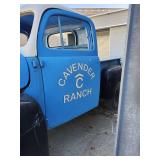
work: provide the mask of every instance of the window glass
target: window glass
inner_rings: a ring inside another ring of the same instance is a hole
[[[33,23],[34,15],[33,13],[28,13],[20,15],[20,47],[22,47],[26,45],[28,41],[29,37],[31,33]]]
[[[76,44],[76,38],[73,32],[63,32],[63,42],[64,46],[75,46]]]
[[[51,16],[48,20],[44,35],[44,39],[46,47],[53,48],[75,49],[79,50],[84,49],[89,49],[87,27],[85,26],[89,25],[85,22],[78,19],[64,16]]]
[[[60,31],[59,25],[58,22],[58,16],[51,16],[48,20],[44,34],[44,41],[46,46],[50,48],[62,47],[61,46]]]
[[[63,35],[63,40],[65,48],[66,49],[88,49],[88,38],[87,34],[86,23],[78,19],[73,18],[69,17],[61,16],[61,28]],[[70,43],[65,43],[66,41]]]

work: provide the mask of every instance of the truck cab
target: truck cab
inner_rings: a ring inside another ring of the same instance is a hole
[[[27,9],[23,9],[26,11],[21,11],[21,34],[25,35],[27,40],[26,44],[21,47],[21,67],[26,66],[25,72],[21,71],[21,88],[23,92],[33,97],[39,104],[42,110],[46,120],[48,128],[53,128],[86,112],[97,106],[99,101],[100,81],[100,64],[97,51],[97,45],[95,28],[91,20],[86,17],[68,10],[56,7],[54,8],[49,8],[46,6],[37,6],[31,11],[27,12]]]
[[[113,88],[112,80],[114,79],[115,87],[119,78],[121,68],[120,65],[120,60],[105,61],[101,63],[98,56],[97,47],[96,31],[93,23],[90,18],[84,16],[58,5],[26,5],[21,6],[20,19],[20,36],[21,40],[20,63],[20,71],[21,113],[21,125],[22,135],[26,135],[25,131],[35,127],[43,126],[47,129],[51,129],[71,120],[76,117],[87,112],[92,109],[98,106],[100,97],[106,99]],[[26,142],[21,145],[23,146],[30,145]],[[39,124],[43,121],[43,125]],[[40,135],[39,139],[43,139]],[[24,142],[27,138],[23,138]]]

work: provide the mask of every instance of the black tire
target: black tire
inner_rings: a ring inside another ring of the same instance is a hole
[[[25,94],[21,94],[20,101],[20,155],[23,156],[45,156],[49,155],[48,146],[48,140],[47,129],[45,119],[40,107],[33,98]]]
[[[112,106],[114,110],[118,110],[119,98],[120,84],[120,82],[118,82],[115,87],[113,99]]]

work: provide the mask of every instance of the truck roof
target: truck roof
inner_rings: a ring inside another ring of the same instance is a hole
[[[54,8],[55,9],[60,9],[68,11],[70,11],[75,12],[73,11],[72,10],[61,5],[53,4],[24,4],[26,5],[21,5],[20,8],[20,14],[22,15],[28,13],[33,13],[34,15],[34,20],[31,33],[30,36],[30,37],[26,45],[22,47],[21,48],[21,54],[22,54],[26,57],[32,57],[36,56],[37,51],[36,46],[36,44],[38,28],[40,21],[41,17],[45,10]]]

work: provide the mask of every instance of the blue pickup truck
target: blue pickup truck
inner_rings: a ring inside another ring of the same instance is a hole
[[[20,56],[20,115],[21,155],[48,155],[48,149],[47,130],[56,127],[81,115],[98,106],[100,99],[112,99],[117,102],[117,94],[119,90],[119,85],[121,74],[121,66],[120,59],[109,60],[100,62],[98,55],[97,48],[96,31],[93,22],[87,17],[74,12],[71,10],[58,5],[26,5],[21,6],[20,17],[20,47],[21,45]]]

